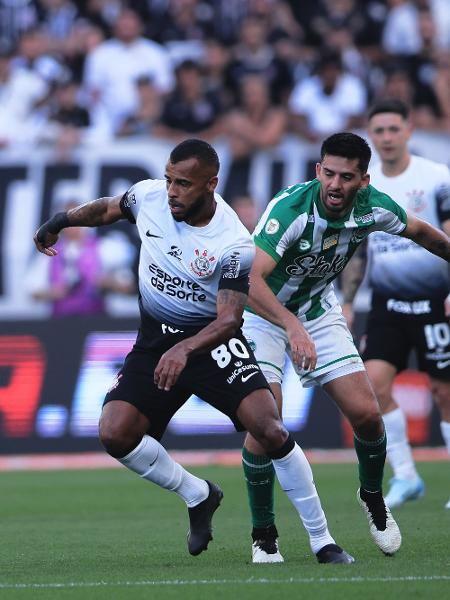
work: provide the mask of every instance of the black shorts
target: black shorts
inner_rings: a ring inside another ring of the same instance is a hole
[[[412,301],[401,300],[374,295],[372,299],[372,307],[368,317],[366,334],[362,339],[360,351],[364,361],[375,359],[387,361],[396,367],[398,371],[406,370],[411,351],[416,350],[419,369],[434,378],[446,381],[450,380],[450,327],[444,312],[444,299],[420,299]]]
[[[148,433],[157,439],[161,438],[170,420],[177,410],[194,394],[229,417],[238,431],[245,430],[235,415],[241,400],[257,389],[270,388],[248,344],[240,330],[231,338],[214,349],[191,358],[170,391],[159,390],[154,381],[154,371],[162,354],[168,349],[183,339],[192,335],[199,329],[181,331],[172,326],[147,318],[140,329],[136,343],[128,355],[112,387],[105,396],[104,404],[113,400],[125,401],[133,405],[150,420],[150,428]]]

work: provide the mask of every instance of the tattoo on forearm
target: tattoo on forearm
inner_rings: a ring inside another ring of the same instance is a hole
[[[231,306],[244,307],[246,303],[247,299],[247,295],[242,293],[227,289],[221,289],[218,293],[217,300],[217,304],[226,304]]]
[[[341,275],[341,285],[343,301],[345,303],[352,303],[358,289],[363,279],[366,265],[366,260],[358,257],[353,257],[345,267]]]
[[[107,212],[108,204],[108,198],[99,198],[72,209],[68,211],[68,217],[71,226],[95,226],[103,224],[103,215]]]
[[[450,244],[447,240],[441,239],[443,240],[434,240],[429,244],[428,249],[435,254],[439,256],[448,262],[450,262]]]

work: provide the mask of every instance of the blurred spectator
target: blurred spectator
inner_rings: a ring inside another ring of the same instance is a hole
[[[69,77],[69,70],[66,65],[54,56],[50,50],[50,41],[48,36],[41,28],[33,28],[23,33],[20,38],[18,44],[16,57],[14,59],[14,65],[33,72],[37,74],[50,85],[59,81],[63,81]]]
[[[204,52],[201,61],[204,83],[204,87],[205,91],[214,93],[219,99],[222,107],[226,109],[232,104],[234,96],[228,89],[225,84],[227,66],[230,60],[230,49],[214,38],[208,38],[204,44]]]
[[[231,206],[237,214],[241,221],[250,233],[252,233],[260,216],[258,212],[257,206],[253,198],[249,195],[238,195],[233,197],[230,203]]]
[[[414,126],[421,129],[432,130],[437,130],[440,126],[440,110],[438,100],[431,86],[414,82],[412,77],[405,66],[397,65],[393,65],[386,74],[385,83],[382,89],[378,92],[377,99],[388,98],[392,98],[400,100],[410,107],[411,111],[411,120]]]
[[[248,183],[251,160],[254,153],[274,146],[279,143],[286,132],[287,124],[287,114],[285,109],[271,103],[269,87],[267,82],[261,74],[245,75],[240,82],[240,105],[225,117],[224,126],[228,140],[232,158],[224,191],[224,196],[231,204],[235,196],[241,195],[248,187]]]
[[[69,34],[78,16],[78,9],[72,0],[39,0],[38,5],[39,15],[39,19],[46,34],[57,49],[58,43],[66,38]]]
[[[450,135],[450,51],[446,51],[442,50],[437,56],[435,73],[432,84],[437,98],[442,119],[442,129]]]
[[[157,43],[146,39],[141,36],[143,25],[137,13],[126,8],[119,15],[114,27],[114,37],[102,43],[90,52],[86,60],[85,76],[84,80],[95,107],[101,111],[105,111],[114,132],[122,123],[124,118],[137,109],[138,97],[136,82],[141,77],[149,76],[160,93],[167,93],[173,87],[173,74],[167,51]]]
[[[33,108],[47,96],[48,86],[41,77],[32,71],[18,67],[14,67],[11,52],[6,49],[0,49],[0,148],[13,147],[17,144],[29,143],[33,141],[35,128],[33,121]]]
[[[13,47],[19,36],[25,31],[35,26],[38,21],[38,16],[34,0],[0,0],[0,43]]]
[[[135,278],[131,269],[135,251],[124,235],[115,231],[110,236],[98,237],[95,228],[72,227],[62,230],[56,246],[58,254],[50,260],[43,255],[36,256],[27,274],[25,285],[26,290],[35,300],[52,303],[52,317],[101,314],[105,312],[105,294],[109,293],[132,294],[136,292]],[[64,209],[73,208],[78,203],[69,203]]]
[[[100,26],[92,24],[86,21],[80,20],[73,27],[69,35],[65,40],[61,47],[61,51],[63,55],[64,62],[70,72],[71,79],[82,82],[85,66],[86,56],[88,55],[105,40],[105,35],[103,30]]]
[[[112,31],[113,25],[121,11],[123,3],[122,0],[81,0],[79,4],[80,15],[82,19],[94,26],[100,28],[105,36],[109,36]]]
[[[227,72],[227,83],[231,90],[237,90],[241,79],[244,75],[258,73],[265,76],[270,86],[271,96],[275,102],[282,102],[286,100],[292,85],[292,77],[289,66],[286,62],[276,55],[274,49],[268,42],[268,27],[264,19],[248,16],[242,23],[239,33],[239,40],[232,50],[232,59]]]
[[[384,49],[388,54],[399,55],[414,55],[421,51],[421,41],[418,20],[418,11],[414,0],[386,0],[389,8],[382,36],[382,45]]]
[[[292,115],[293,129],[297,134],[311,141],[315,141],[335,131],[351,129],[362,125],[367,104],[367,92],[362,82],[356,77],[348,73],[343,69],[340,57],[335,53],[323,53],[319,61],[316,74],[299,82],[293,90],[289,102],[289,107]]]
[[[129,115],[121,126],[118,131],[118,136],[147,135],[152,135],[154,127],[161,117],[162,107],[161,97],[152,82],[149,78],[143,77],[138,80],[137,85],[139,99],[137,108],[135,112]]]
[[[153,130],[153,134],[157,136],[180,140],[189,134],[193,134],[206,140],[212,139],[222,133],[221,116],[222,110],[219,97],[213,92],[205,90],[201,67],[193,61],[188,60],[181,63],[176,70],[176,87],[173,93],[165,100],[160,122]]]
[[[238,159],[251,156],[254,152],[274,146],[279,143],[286,132],[287,124],[287,115],[285,109],[271,104],[269,85],[263,75],[246,75],[241,79],[239,92],[240,102],[238,107],[230,112],[225,118],[225,128],[233,157]]]

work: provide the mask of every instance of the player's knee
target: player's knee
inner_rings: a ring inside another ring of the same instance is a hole
[[[433,398],[437,405],[443,417],[446,418],[450,415],[450,382],[439,381],[435,380],[431,380],[431,391]]]
[[[286,441],[288,437],[288,433],[283,425],[282,421],[279,419],[275,419],[266,422],[259,432],[257,440],[259,442],[266,452],[272,452],[280,448]]]
[[[378,406],[374,405],[360,414],[355,416],[352,422],[353,428],[356,434],[363,439],[368,440],[375,440],[380,438],[383,434],[384,428],[380,412]]]
[[[134,435],[119,424],[115,424],[105,420],[100,420],[99,429],[99,438],[106,451],[112,456],[116,458],[121,458],[127,455],[140,441],[136,440]]]

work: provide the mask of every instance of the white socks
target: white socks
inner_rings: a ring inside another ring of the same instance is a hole
[[[205,480],[200,479],[190,473],[172,459],[160,443],[148,435],[144,435],[139,445],[126,456],[118,460],[125,466],[136,473],[141,477],[178,494],[186,503],[189,508],[197,505],[209,496],[209,487]]]
[[[309,534],[311,550],[316,553],[327,544],[336,544],[328,530],[327,523],[314,483],[311,468],[301,448],[296,443],[291,452],[283,458],[272,460],[278,479],[282,488],[286,493],[299,514],[305,528]]]
[[[394,477],[405,480],[413,480],[418,478],[418,474],[415,465],[407,435],[407,427],[405,415],[401,409],[399,408],[383,415],[387,438],[387,457],[394,473]]]
[[[440,426],[441,431],[443,439],[449,454],[450,456],[450,422],[441,421]]]

